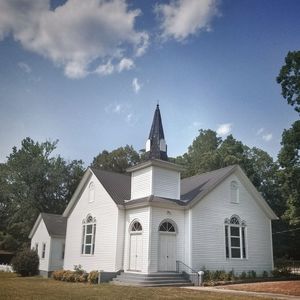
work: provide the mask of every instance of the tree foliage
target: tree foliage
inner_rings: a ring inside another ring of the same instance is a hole
[[[39,213],[44,212],[61,214],[69,201],[83,173],[83,162],[74,160],[68,163],[60,156],[52,156],[53,151],[56,149],[57,141],[40,143],[36,142],[29,138],[27,138],[22,141],[20,150],[14,147],[5,164],[2,164],[0,170],[0,209],[1,223],[0,246],[2,249],[13,250],[18,246],[28,240],[28,235]]]
[[[283,65],[277,78],[277,83],[281,84],[282,91],[282,95],[292,107],[293,105],[295,110],[300,114],[300,51],[293,51],[288,53],[285,59],[285,65]]]
[[[106,150],[104,150],[93,159],[91,166],[97,168],[105,170],[112,171],[120,173],[125,173],[126,169],[138,163],[141,159],[138,153],[132,146],[127,145],[124,147],[120,147],[110,152]]]
[[[292,225],[300,225],[300,122],[299,120],[294,123],[290,129],[284,130],[281,143],[282,147],[278,156],[278,158],[281,168],[279,175],[282,191],[283,196],[286,200],[287,209],[285,212],[284,216],[288,221]]]

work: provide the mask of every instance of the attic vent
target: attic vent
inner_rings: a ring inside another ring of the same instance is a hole
[[[230,194],[231,200],[230,198],[231,203],[239,203],[239,187],[237,181],[231,181],[230,188]]]
[[[93,182],[90,182],[89,187],[89,200],[87,201],[92,202],[95,200],[95,186]]]

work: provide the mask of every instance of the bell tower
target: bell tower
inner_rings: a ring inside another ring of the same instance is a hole
[[[167,150],[162,123],[159,105],[157,105],[154,115],[150,133],[146,145],[146,161],[145,161],[126,170],[131,173],[131,200],[152,196],[157,197],[162,197],[176,200],[180,199],[180,173],[183,169],[183,167],[175,164],[168,161]]]

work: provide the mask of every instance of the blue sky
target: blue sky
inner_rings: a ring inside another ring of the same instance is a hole
[[[105,149],[110,150],[129,144],[138,150],[144,148],[157,102],[159,100],[169,156],[176,156],[184,153],[197,135],[200,128],[216,130],[222,138],[231,133],[249,147],[256,146],[266,151],[276,159],[280,147],[281,135],[284,128],[288,128],[299,117],[280,95],[280,87],[276,82],[276,77],[288,51],[300,49],[300,2],[296,0],[268,1],[253,0],[243,1],[220,0],[126,1],[79,0],[57,1],[1,0],[0,8],[0,162],[4,162],[14,146],[19,146],[22,139],[28,136],[36,141],[59,140],[57,152],[67,159],[83,159],[87,166],[99,152]]]

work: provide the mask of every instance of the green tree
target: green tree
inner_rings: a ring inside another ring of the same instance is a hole
[[[300,225],[300,119],[294,123],[290,129],[284,130],[281,143],[282,147],[279,153],[278,158],[281,168],[279,174],[283,197],[286,199],[286,203],[287,209],[284,214],[284,217],[288,220],[290,225]]]
[[[0,246],[4,248],[14,248],[16,246],[28,241],[28,235],[37,217],[40,212],[56,213],[61,214],[65,208],[73,193],[83,173],[83,162],[74,160],[68,164],[61,156],[52,156],[53,151],[56,149],[57,142],[46,142],[42,143],[34,142],[31,138],[27,138],[22,141],[20,150],[14,147],[6,163],[1,166],[0,171],[1,190],[0,191],[0,213],[3,218],[2,234],[0,236]],[[15,245],[14,247],[8,247],[8,242]]]
[[[217,137],[216,132],[210,129],[206,130],[201,129],[198,136],[194,140],[192,144],[188,148],[188,153],[181,158],[177,158],[177,162],[181,160],[186,162],[187,170],[185,174],[187,176],[191,176],[195,174],[210,171],[218,168],[219,164],[219,159],[218,155],[217,150],[221,142],[221,138]]]
[[[120,147],[110,152],[106,150],[104,150],[94,158],[91,167],[99,168],[105,170],[112,171],[120,173],[125,173],[126,169],[140,162],[141,159],[139,155],[132,146],[127,145],[124,147]]]
[[[285,59],[285,65],[283,65],[277,78],[277,83],[281,84],[282,91],[282,95],[292,107],[293,105],[295,110],[300,114],[300,51],[293,51],[288,53]]]

